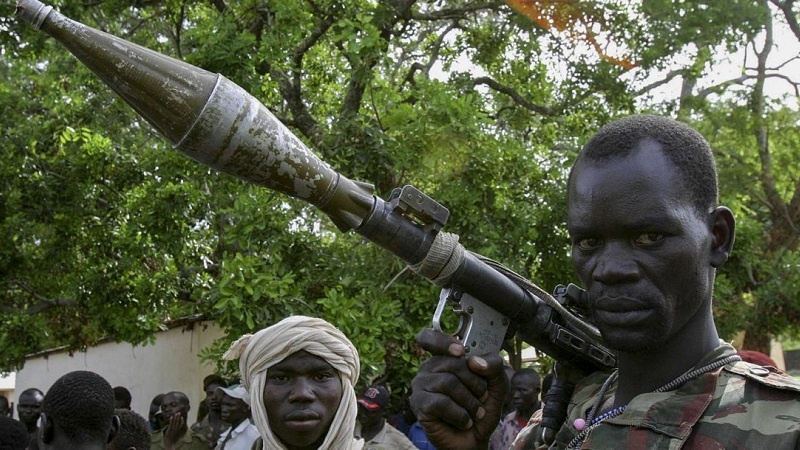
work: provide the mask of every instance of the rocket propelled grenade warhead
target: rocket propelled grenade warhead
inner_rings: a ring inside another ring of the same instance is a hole
[[[69,19],[38,0],[18,0],[16,14],[57,40],[128,103],[177,149],[194,159],[215,169],[255,184],[310,202],[325,212],[342,231],[359,228],[373,209],[375,200],[371,184],[351,180],[341,175],[314,154],[261,103],[239,86],[224,77]]]

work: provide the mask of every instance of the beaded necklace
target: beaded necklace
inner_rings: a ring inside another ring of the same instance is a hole
[[[567,449],[575,449],[580,447],[591,430],[607,419],[615,417],[623,413],[627,405],[620,406],[595,417],[603,401],[603,398],[609,388],[618,377],[618,370],[615,370],[604,383],[599,391],[591,409],[587,415],[586,420],[578,418],[574,421],[573,425],[579,432],[567,446]],[[652,392],[665,392],[677,388],[686,382],[703,374],[714,370],[735,361],[742,361],[738,355],[732,355],[725,358],[717,360],[707,365],[697,369],[690,370],[672,381],[660,387]]]

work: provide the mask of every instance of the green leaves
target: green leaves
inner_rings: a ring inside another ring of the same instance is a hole
[[[763,12],[748,2],[625,2],[590,2],[566,13],[573,24],[596,23],[640,66],[635,75],[606,60],[579,38],[586,30],[547,31],[502,4],[335,1],[312,2],[231,0],[222,12],[218,2],[176,1],[128,3],[115,0],[92,6],[56,1],[69,16],[231,78],[257,97],[333,167],[351,179],[372,183],[384,199],[393,188],[412,183],[452,212],[445,230],[459,234],[467,249],[495,259],[547,289],[573,280],[565,228],[565,182],[571,162],[585,139],[610,118],[636,111],[640,85],[653,70],[677,64],[687,76],[704,78],[720,47],[741,48],[764,24]],[[166,320],[191,315],[213,318],[228,335],[202,356],[214,362],[233,339],[295,313],[323,317],[340,327],[360,349],[365,380],[380,379],[402,391],[424,355],[414,343],[416,332],[429,325],[439,295],[436,286],[404,271],[404,263],[354,234],[342,234],[314,207],[215,172],[176,153],[59,44],[19,22],[0,17],[0,134],[0,346],[0,369],[21,365],[25,354],[57,346],[80,350],[104,337],[145,344]],[[730,263],[721,270],[717,304],[721,329],[731,333],[750,321],[768,333],[795,332],[792,321],[771,321],[760,304],[793,319],[797,307],[781,292],[778,280],[797,285],[796,244],[777,251],[765,243],[773,227],[760,185],[763,162],[754,151],[747,88],[726,103],[703,97],[691,102],[697,125],[711,140],[719,161],[724,200],[739,216],[740,237]],[[786,200],[796,194],[797,114],[777,104],[770,115],[775,185]],[[647,107],[669,109],[678,103],[677,95]],[[682,59],[690,48],[698,49],[690,64]]]

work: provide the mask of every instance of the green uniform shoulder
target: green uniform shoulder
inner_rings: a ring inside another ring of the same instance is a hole
[[[800,394],[800,380],[797,379],[771,366],[762,366],[742,361],[725,366],[724,370],[741,376],[749,380],[760,384],[778,389],[794,391]]]

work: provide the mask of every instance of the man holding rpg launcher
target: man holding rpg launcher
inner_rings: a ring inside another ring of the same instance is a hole
[[[800,382],[774,370],[741,362],[732,346],[720,342],[711,311],[715,270],[726,261],[733,246],[735,223],[731,210],[718,205],[716,167],[708,143],[693,129],[664,117],[634,116],[607,125],[584,147],[570,174],[568,185],[568,223],[574,268],[588,294],[588,306],[606,344],[616,352],[618,371],[590,374],[574,389],[566,421],[555,436],[555,448],[800,448]],[[212,168],[313,204],[327,214],[341,231],[353,230],[404,260],[414,271],[449,290],[462,305],[469,297],[486,302],[507,318],[486,321],[489,325],[512,319],[520,336],[536,336],[542,350],[569,364],[570,351],[558,357],[559,347],[546,348],[549,322],[533,317],[539,310],[520,286],[493,271],[474,255],[453,244],[454,251],[432,251],[434,244],[454,241],[438,231],[450,213],[415,189],[405,189],[386,203],[373,194],[371,185],[347,179],[315,156],[267,108],[230,80],[68,19],[37,0],[18,0],[16,14],[61,42],[183,153]],[[419,335],[420,344],[433,354],[414,381],[412,406],[435,446],[444,449],[484,448],[497,424],[507,385],[500,357],[495,353],[465,358],[465,347],[453,337],[427,330]],[[512,447],[528,447],[535,430],[523,430]],[[451,254],[451,258],[430,265],[428,255]],[[505,326],[494,330],[492,346],[505,335]],[[342,441],[351,444],[352,434],[342,429]],[[462,299],[452,287],[468,288]],[[422,227],[406,213],[425,223]],[[614,359],[604,353],[600,360]]]
[[[537,429],[524,429],[510,448],[617,448],[640,449],[711,448],[800,448],[800,382],[774,369],[742,362],[733,347],[719,339],[711,311],[715,272],[728,258],[734,242],[735,221],[730,209],[718,205],[717,171],[709,145],[699,133],[685,125],[663,117],[642,115],[620,119],[601,129],[582,150],[570,173],[568,184],[568,224],[574,268],[588,294],[590,312],[607,345],[618,353],[618,370],[591,374],[576,385],[569,404],[568,415],[552,443],[542,443]],[[425,329],[417,339],[432,355],[414,380],[411,404],[434,445],[444,449],[484,449],[497,423],[507,386],[500,357],[495,354],[465,357],[464,347],[451,336]]]

